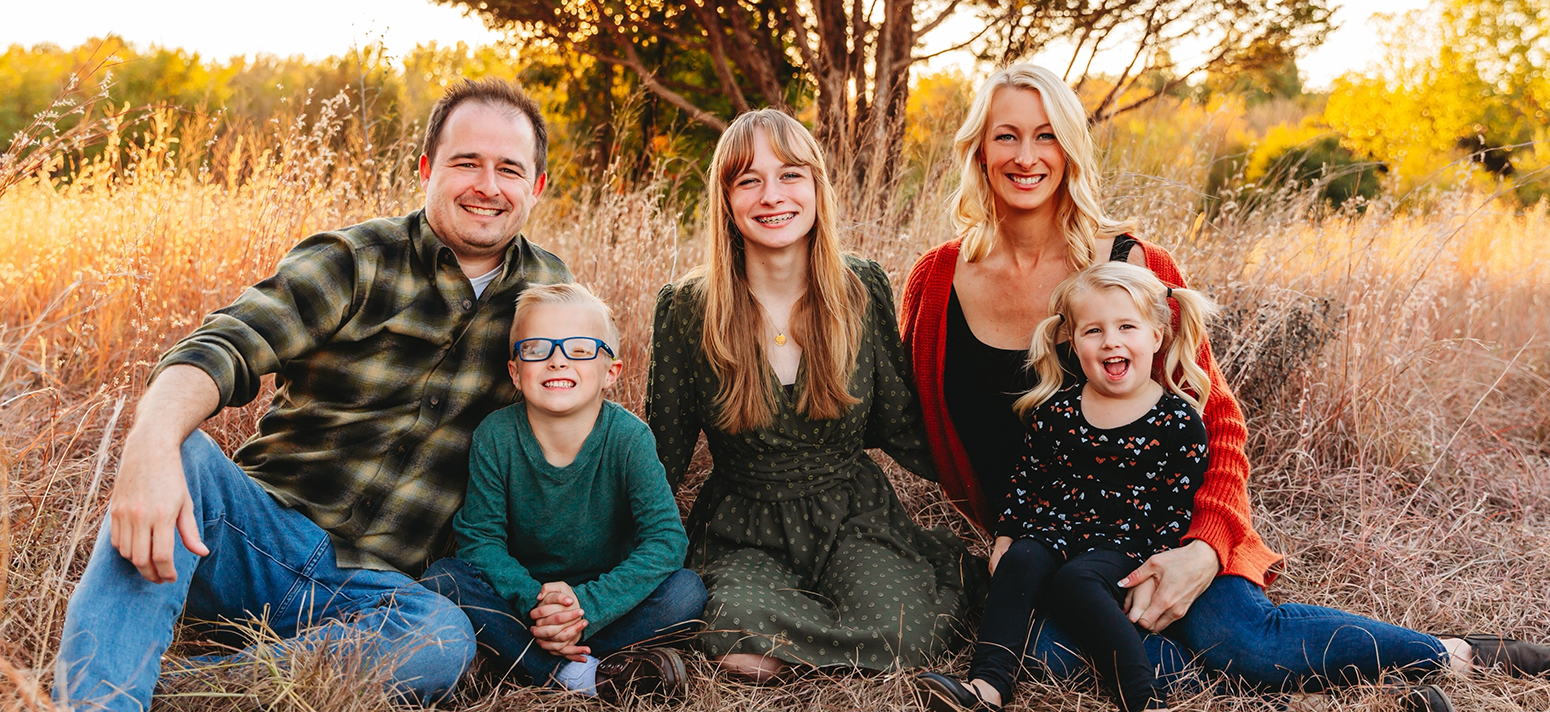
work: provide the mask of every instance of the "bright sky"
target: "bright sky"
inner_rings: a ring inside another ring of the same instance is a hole
[[[423,0],[267,0],[261,3],[212,3],[207,0],[152,0],[143,3],[120,0],[71,0],[67,13],[51,3],[32,0],[6,0],[5,21],[0,24],[0,48],[15,44],[32,45],[43,41],[72,47],[94,36],[116,33],[143,48],[153,44],[181,47],[220,60],[238,54],[304,55],[315,59],[347,52],[351,46],[381,40],[392,55],[400,56],[421,42],[482,44],[499,40],[478,21],[453,8]],[[1321,47],[1299,61],[1310,89],[1326,88],[1332,79],[1347,71],[1363,68],[1376,58],[1373,13],[1401,12],[1427,5],[1426,0],[1336,0],[1339,28]],[[928,36],[926,51],[934,51],[962,42],[972,21],[965,13]],[[947,55],[932,63],[933,68],[967,62],[966,58]],[[1065,56],[1047,58],[1048,63],[1064,65]]]

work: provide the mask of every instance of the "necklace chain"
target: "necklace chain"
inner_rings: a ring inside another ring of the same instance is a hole
[[[779,328],[775,323],[772,315],[759,299],[754,298],[754,301],[759,305],[772,329],[776,331],[774,342],[777,347],[784,346],[787,342],[787,338],[784,333],[784,329]]]

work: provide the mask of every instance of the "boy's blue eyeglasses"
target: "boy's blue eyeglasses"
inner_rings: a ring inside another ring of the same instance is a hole
[[[523,339],[515,343],[513,349],[513,358],[526,362],[548,361],[557,346],[567,360],[591,360],[597,358],[599,350],[605,351],[610,358],[616,358],[615,354],[603,340],[594,337],[575,336],[556,339],[538,337]]]

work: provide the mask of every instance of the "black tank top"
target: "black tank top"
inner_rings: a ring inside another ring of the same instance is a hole
[[[977,339],[968,325],[954,288],[950,293],[947,310],[943,372],[943,396],[949,415],[972,466],[984,497],[992,512],[1001,512],[1013,471],[1025,450],[1025,427],[1011,406],[1018,397],[1038,383],[1037,375],[1025,367],[1027,350],[1007,350],[990,346]],[[1068,379],[1080,378],[1080,366],[1067,342],[1057,348]],[[1125,260],[1137,242],[1129,235],[1121,235],[1114,240],[1109,260]]]

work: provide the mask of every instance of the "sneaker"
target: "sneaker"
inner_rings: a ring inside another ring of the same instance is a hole
[[[640,696],[649,695],[660,695],[671,699],[681,696],[687,674],[683,660],[675,650],[663,648],[621,651],[603,658],[598,665],[596,676],[596,694],[602,700],[615,703],[629,694]]]

